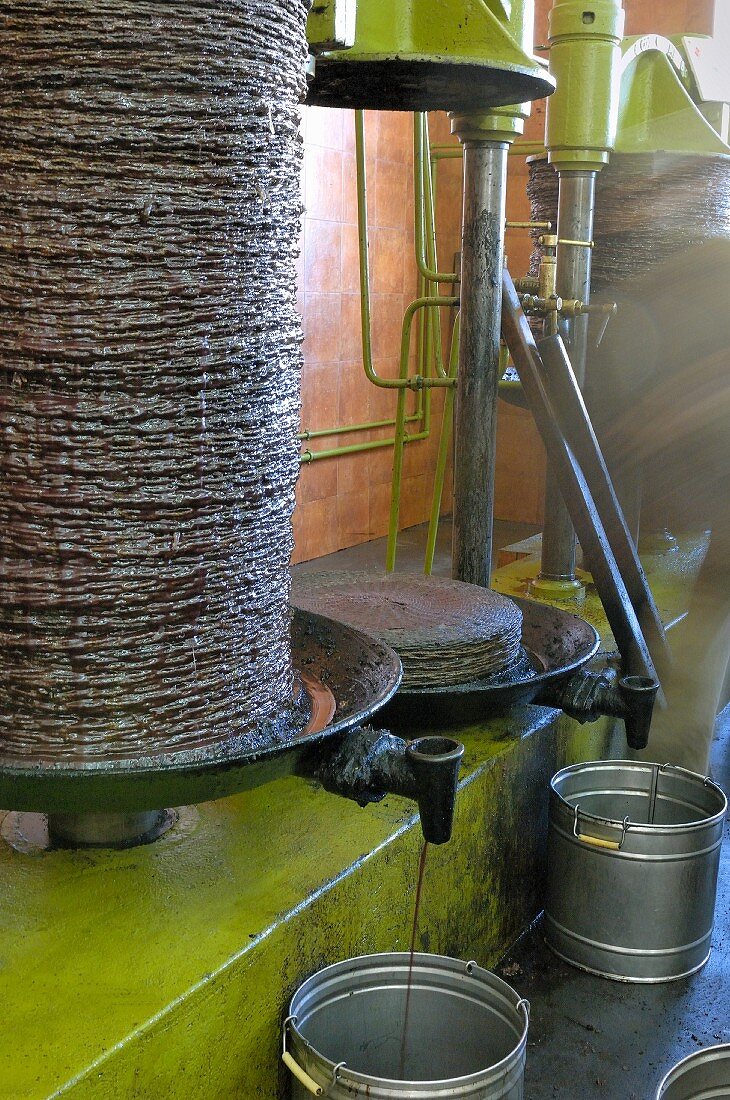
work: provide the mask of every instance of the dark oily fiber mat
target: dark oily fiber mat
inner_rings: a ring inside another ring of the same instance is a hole
[[[294,578],[291,598],[294,606],[330,617],[366,632],[395,649],[404,665],[404,685],[412,687],[448,685],[473,681],[506,670],[517,660],[520,652],[522,613],[510,599],[496,592],[460,582],[434,577],[394,574],[330,572],[301,574]]]

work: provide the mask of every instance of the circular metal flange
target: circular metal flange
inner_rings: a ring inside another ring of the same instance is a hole
[[[87,850],[121,849],[162,840],[176,842],[191,834],[200,819],[197,810],[190,805],[172,810],[155,811],[156,829],[143,837],[138,837],[124,843],[99,843],[98,839],[93,843],[57,843],[49,832],[48,815],[30,811],[10,811],[0,817],[0,836],[10,848],[23,855],[34,855],[80,848]]]
[[[555,86],[551,75],[536,66],[504,65],[439,58],[413,54],[354,56],[355,51],[334,51],[316,59],[314,75],[308,86],[306,103],[322,106],[394,111],[479,111],[540,98],[552,94]]]
[[[29,760],[0,753],[0,804],[21,810],[53,814],[94,812],[123,813],[148,811],[167,806],[179,806],[224,797],[294,773],[301,756],[315,746],[366,721],[390,699],[399,686],[402,673],[400,661],[393,650],[361,632],[322,617],[292,609],[292,646],[294,666],[307,677],[320,681],[334,697],[336,708],[330,721],[320,731],[309,730],[310,708],[294,707],[275,722],[255,732],[220,743],[170,752],[149,751],[132,757],[94,760]]]
[[[153,842],[171,828],[177,820],[176,811],[163,809],[128,813],[89,812],[81,813],[57,813],[47,815],[49,841],[52,847],[90,847],[123,849]]]

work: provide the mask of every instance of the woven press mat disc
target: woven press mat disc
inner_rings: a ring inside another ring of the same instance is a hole
[[[412,688],[448,686],[480,680],[503,672],[514,664],[520,654],[522,613],[512,600],[496,592],[460,582],[420,575],[331,572],[297,574],[293,581],[291,602],[299,608],[332,618],[367,633],[392,647],[400,656],[404,669],[403,685]]]

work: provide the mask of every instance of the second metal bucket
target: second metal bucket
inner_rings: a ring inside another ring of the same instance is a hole
[[[311,1094],[342,1100],[356,1096],[378,1099],[417,1097],[424,1100],[459,1097],[468,1100],[522,1100],[529,1006],[508,984],[476,965],[437,955],[415,953],[409,982],[409,953],[394,953],[359,957],[334,964],[314,975],[295,992],[284,1027],[284,1060],[293,1075],[292,1100],[304,1100]]]
[[[659,982],[677,979],[697,971],[709,957],[726,798],[719,787],[706,778],[680,768],[630,761],[602,761],[575,765],[558,772],[551,782],[547,897],[545,909],[545,936],[550,947],[569,963],[610,978],[635,982]]]
[[[656,1095],[656,1100],[719,1100],[723,1097],[730,1097],[730,1043],[699,1050],[675,1065],[662,1081]]]

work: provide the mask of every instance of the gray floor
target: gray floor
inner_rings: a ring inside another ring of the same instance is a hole
[[[704,1046],[730,1042],[730,846],[728,821],[719,880],[713,952],[707,966],[693,978],[658,986],[633,986],[597,978],[563,964],[546,949],[538,921],[501,963],[500,971],[519,992],[530,1000],[532,1008],[525,1087],[525,1100],[591,1100],[654,1100],[656,1087],[665,1072],[682,1057]],[[385,567],[385,539],[381,539],[297,566],[298,570],[376,570]],[[730,706],[720,716],[713,757],[713,775],[726,792],[730,792]],[[397,569],[414,572],[423,569],[424,526],[403,531],[399,539]],[[495,522],[494,550],[535,533],[533,527]],[[441,524],[434,566],[435,574],[450,576],[450,523]]]
[[[293,570],[303,572],[339,570],[348,571],[363,571],[384,569],[387,539],[381,538],[297,565]],[[419,572],[423,570],[427,525],[419,525],[400,532],[397,545],[396,571]],[[499,549],[535,534],[540,529],[532,525],[495,520],[493,536],[493,568],[496,567],[496,556]],[[439,576],[451,576],[451,522],[448,517],[440,521],[432,573]]]
[[[532,1004],[525,1086],[526,1100],[601,1098],[605,1100],[653,1100],[658,1083],[673,1063],[703,1047],[730,1041],[730,815],[726,822],[720,870],[712,954],[705,968],[692,978],[655,986],[621,984],[589,975],[560,962],[545,946],[539,922],[525,935],[497,969]],[[730,789],[730,705],[719,718],[713,750],[712,775],[727,793]]]

